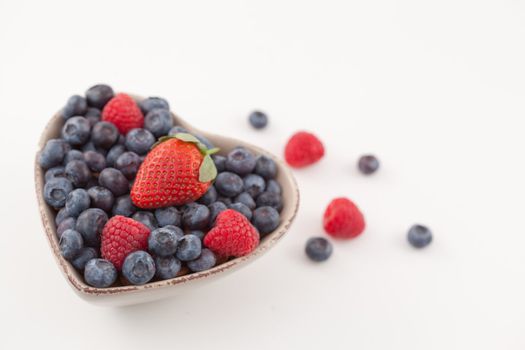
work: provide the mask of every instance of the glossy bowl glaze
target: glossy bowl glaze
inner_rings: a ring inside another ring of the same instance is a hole
[[[77,270],[67,261],[60,254],[55,222],[56,211],[45,203],[43,196],[44,174],[38,163],[38,156],[40,151],[49,139],[60,137],[60,131],[64,122],[59,112],[48,123],[40,138],[35,165],[35,176],[36,196],[46,236],[56,260],[65,277],[76,293],[84,300],[100,305],[117,306],[144,303],[179,294],[185,291],[224,276],[249,263],[265,253],[277,243],[289,229],[296,215],[299,204],[299,191],[295,180],[291,172],[281,160],[263,149],[242,141],[201,131],[195,128],[175,115],[173,115],[175,125],[183,126],[191,132],[205,136],[216,146],[221,148],[220,154],[226,155],[230,150],[239,145],[247,148],[257,155],[264,155],[273,159],[278,164],[278,172],[277,181],[282,185],[284,206],[281,215],[281,222],[277,229],[263,238],[259,246],[250,254],[243,257],[230,260],[205,271],[183,275],[172,279],[154,282],[139,286],[129,285],[106,288],[97,288],[87,285]],[[141,97],[135,96],[140,101]]]

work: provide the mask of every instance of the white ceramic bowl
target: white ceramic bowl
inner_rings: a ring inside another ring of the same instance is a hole
[[[207,138],[216,146],[221,148],[220,154],[226,154],[235,147],[241,145],[249,149],[256,155],[264,155],[273,159],[278,164],[278,172],[277,181],[282,185],[284,205],[281,215],[281,222],[277,229],[263,238],[258,246],[251,254],[225,262],[211,269],[205,271],[183,275],[172,279],[154,282],[139,286],[128,285],[108,288],[97,288],[89,286],[84,282],[83,278],[73,266],[61,256],[56,233],[55,217],[56,211],[46,204],[43,197],[44,173],[38,163],[38,154],[48,140],[59,137],[64,121],[58,112],[49,122],[42,134],[35,164],[35,174],[36,194],[41,216],[47,239],[58,264],[65,277],[74,290],[82,299],[96,304],[114,306],[128,305],[147,302],[171,296],[224,276],[253,261],[274,246],[288,230],[294,219],[299,205],[299,191],[295,180],[291,172],[282,161],[265,150],[242,141],[201,131],[174,115],[175,125],[183,126],[191,132],[201,134]],[[134,96],[138,101],[142,98]]]

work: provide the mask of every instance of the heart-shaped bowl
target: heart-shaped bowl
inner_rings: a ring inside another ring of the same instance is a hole
[[[263,149],[242,141],[201,131],[197,129],[173,114],[174,123],[185,128],[190,132],[202,135],[210,140],[213,144],[222,150],[218,153],[224,155],[237,146],[243,146],[250,150],[257,155],[264,155],[274,160],[278,167],[277,181],[281,184],[284,205],[281,214],[281,223],[275,230],[264,237],[257,248],[250,254],[242,257],[229,260],[208,270],[179,276],[172,279],[153,282],[141,286],[129,285],[124,285],[105,288],[97,288],[89,286],[84,282],[83,277],[70,263],[61,256],[59,248],[59,243],[56,233],[55,217],[56,213],[44,200],[43,194],[44,180],[44,170],[38,165],[38,158],[40,151],[49,139],[59,137],[64,121],[59,111],[48,123],[41,136],[35,164],[35,175],[36,195],[45,232],[53,254],[63,274],[76,293],[83,299],[98,305],[117,306],[129,305],[153,301],[181,293],[187,289],[191,289],[216,279],[234,271],[239,268],[246,265],[265,253],[277,243],[289,229],[296,215],[299,204],[299,189],[291,172],[280,159]],[[138,101],[142,99],[139,95],[133,97]]]

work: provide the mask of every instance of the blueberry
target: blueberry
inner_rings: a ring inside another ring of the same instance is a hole
[[[181,268],[181,263],[178,259],[173,256],[168,257],[156,257],[155,259],[156,273],[156,277],[162,280],[169,279],[176,277]]]
[[[275,193],[269,192],[262,192],[258,197],[256,201],[257,208],[258,207],[269,206],[275,208],[279,213],[282,209],[283,205],[281,195]]]
[[[148,282],[154,277],[156,270],[154,261],[150,254],[144,251],[135,251],[127,256],[124,261],[122,269],[122,272],[125,278],[131,283],[135,285],[140,285],[144,284]]]
[[[266,186],[266,182],[265,181],[261,176],[254,174],[248,174],[250,175],[246,175],[243,179],[243,185],[244,191],[245,191],[250,194],[253,198],[255,198],[260,194],[265,191]]]
[[[109,167],[114,167],[115,163],[119,156],[125,152],[126,152],[126,149],[124,145],[118,144],[111,148],[107,154],[106,159],[106,165]]]
[[[86,245],[93,247],[98,247],[100,243],[100,235],[102,232],[104,226],[108,220],[107,214],[102,210],[98,208],[89,208],[81,213],[77,219],[76,224],[76,229],[82,236]]]
[[[44,199],[47,204],[57,209],[64,207],[68,195],[73,189],[73,185],[68,179],[64,178],[55,178],[45,183],[44,190]]]
[[[233,205],[233,202],[231,198],[227,197],[225,197],[221,196],[217,198],[217,202],[220,202],[226,205],[227,206],[231,205],[232,203]]]
[[[149,251],[158,256],[167,257],[174,254],[177,250],[178,244],[178,240],[184,235],[183,231],[179,228],[175,226],[170,226],[166,228],[159,228],[152,231],[148,238],[148,247]]]
[[[249,116],[249,123],[256,129],[261,129],[266,127],[268,122],[268,118],[266,114],[260,111],[253,111]]]
[[[88,261],[85,266],[84,273],[84,278],[87,284],[97,288],[106,288],[112,285],[116,281],[117,277],[117,271],[113,264],[107,260],[98,258],[95,258]]]
[[[102,121],[97,123],[93,126],[91,139],[94,145],[101,148],[108,149],[112,147],[117,141],[120,135],[118,130],[114,124],[106,121]]]
[[[91,140],[80,147],[80,149],[82,152],[91,151],[97,151],[97,148]]]
[[[97,123],[101,121],[101,112],[99,109],[95,108],[88,108],[86,113],[84,117],[87,119],[91,127],[92,127]]]
[[[134,179],[140,166],[142,162],[140,157],[136,153],[132,152],[123,152],[117,159],[115,163],[115,167],[122,172],[122,174],[130,180]]]
[[[125,145],[125,139],[126,141],[125,135],[121,134],[120,134],[118,139],[117,142],[118,145]]]
[[[172,225],[167,225],[162,228],[165,229],[173,231],[177,235],[178,239],[182,238],[184,236],[184,232],[180,227]]]
[[[101,154],[105,157],[106,157],[109,151],[108,149],[100,148],[101,147],[97,147],[96,146],[95,151]]]
[[[86,98],[88,105],[101,109],[105,106],[108,101],[112,99],[114,95],[114,91],[110,86],[103,84],[98,84],[89,88],[85,93]]]
[[[70,260],[74,258],[79,254],[81,249],[83,246],[83,239],[80,233],[74,230],[70,229],[62,233],[59,243],[60,250],[61,254],[65,259]]]
[[[158,226],[158,225],[153,213],[145,211],[138,211],[131,217],[135,220],[140,222],[146,226],[151,230],[155,230]]]
[[[62,111],[62,115],[64,119],[68,119],[74,116],[80,116],[85,114],[87,110],[87,104],[86,99],[78,95],[72,95],[68,100]]]
[[[257,208],[253,213],[252,221],[253,225],[257,228],[261,236],[261,237],[275,230],[278,226],[280,222],[280,218],[279,214],[275,208],[267,206],[262,206],[264,207]]]
[[[185,213],[183,212],[197,205],[199,203],[193,202],[189,202],[191,203],[182,204],[184,205],[179,206],[180,211],[181,209],[181,214]]]
[[[200,255],[197,259],[187,262],[187,266],[191,271],[196,272],[207,270],[215,266],[216,262],[216,258],[214,254],[211,250],[204,248],[206,249],[202,249],[202,251]]]
[[[86,266],[87,262],[93,259],[98,258],[98,254],[96,250],[94,248],[90,247],[85,247],[80,250],[80,251],[77,256],[77,257],[72,260],[71,263],[76,269],[80,271],[84,270],[85,266]]]
[[[129,193],[129,182],[126,177],[122,173],[122,172],[116,169],[112,168],[105,168],[99,175],[99,184],[104,187],[108,189],[116,196],[120,196]]]
[[[93,187],[99,186],[98,179],[94,177],[91,177],[91,178],[87,183],[84,188],[87,190]]]
[[[234,203],[241,203],[248,207],[250,210],[254,210],[256,208],[256,204],[252,196],[247,192],[242,192],[234,199]]]
[[[66,217],[57,227],[56,234],[59,239],[66,230],[74,230],[76,225],[76,218],[70,217]]]
[[[71,145],[76,146],[82,145],[86,143],[90,137],[90,126],[89,121],[85,118],[80,116],[76,116],[67,120],[62,128],[61,135],[64,140]]]
[[[313,237],[308,240],[306,244],[305,251],[308,257],[312,260],[317,262],[321,262],[327,260],[331,255],[333,250],[332,245],[328,240],[322,237]]]
[[[208,208],[210,212],[210,224],[213,224],[217,216],[223,211],[227,209],[227,205],[222,202],[218,202],[220,201],[216,202],[215,202],[209,205]]]
[[[72,191],[68,194],[65,205],[66,210],[67,214],[71,217],[78,217],[79,214],[90,207],[90,197],[86,190],[78,188]]]
[[[217,192],[214,186],[210,186],[206,193],[201,197],[199,198],[198,202],[205,205],[208,205],[216,201],[218,196]]]
[[[155,210],[154,214],[159,226],[162,227],[169,225],[180,226],[181,224],[181,215],[177,208],[173,207],[168,207],[164,208],[160,208]]]
[[[86,151],[88,152],[84,152],[84,160],[87,164],[88,168],[94,172],[98,173],[103,170],[106,166],[106,161],[105,157],[101,154],[97,152],[93,151]]]
[[[210,212],[207,206],[199,204],[195,204],[185,209],[182,216],[182,220],[185,228],[192,230],[197,230],[204,229],[208,226],[210,218]]]
[[[249,220],[251,220],[252,216],[252,211],[245,205],[241,203],[237,202],[230,205],[229,208],[234,210],[242,214]]]
[[[98,147],[96,147],[92,141],[89,141],[81,147],[82,151],[84,152],[91,151],[96,152],[101,154],[105,157],[106,156],[108,151],[106,149]]]
[[[251,173],[255,169],[256,163],[256,159],[254,155],[244,147],[237,147],[230,152],[227,157],[225,165],[227,170],[235,173],[239,175],[245,175]]]
[[[231,172],[223,172],[218,174],[215,182],[215,186],[218,192],[224,196],[228,197],[232,197],[237,195],[242,192],[243,188],[243,180],[238,175]]]
[[[409,229],[407,237],[409,242],[413,247],[418,248],[422,248],[428,246],[432,241],[432,234],[431,230],[427,227],[422,225],[416,224]]]
[[[182,261],[189,261],[198,258],[201,253],[202,245],[201,241],[198,236],[192,235],[186,235],[179,239],[176,255],[177,258]]]
[[[185,128],[181,126],[175,126],[171,128],[168,134],[169,136],[173,136],[178,133],[189,133],[189,131]]]
[[[70,149],[70,147],[64,140],[58,139],[49,139],[46,143],[39,156],[39,165],[44,169],[48,169],[60,165],[63,161],[66,154]]]
[[[114,204],[112,210],[113,215],[120,215],[128,217],[130,217],[138,210],[134,205],[129,195],[124,195],[117,198],[116,199]]]
[[[62,166],[59,166],[48,169],[45,173],[45,175],[44,177],[46,182],[54,178],[64,178],[65,176],[65,168]]]
[[[259,156],[256,163],[255,172],[256,174],[261,176],[265,179],[273,179],[276,177],[277,171],[277,165],[274,160],[268,157],[264,156]]]
[[[202,241],[205,235],[205,232],[198,230],[192,230],[187,233],[193,235],[197,236],[201,241]]]
[[[203,144],[209,149],[210,149],[214,148],[214,144],[208,139],[204,136],[199,134],[194,134],[195,137]]]
[[[165,109],[152,109],[146,116],[144,122],[144,128],[150,131],[154,136],[158,138],[164,136],[168,134],[173,125],[173,120],[169,110]]]
[[[97,108],[91,107],[90,106],[87,110],[87,111],[84,116],[87,120],[88,119],[91,117],[97,119],[97,122],[100,121],[101,117],[101,110]],[[92,125],[93,126],[95,123],[92,124]]]
[[[115,200],[113,195],[111,191],[101,186],[95,186],[90,188],[89,188],[87,192],[90,198],[91,206],[95,208],[99,208],[103,210],[108,213],[110,213],[112,209]]]
[[[266,192],[281,194],[282,192],[281,186],[280,185],[277,181],[272,179],[267,182],[266,188]]]
[[[69,151],[68,151],[64,159],[64,165],[66,165],[70,162],[74,160],[79,160],[83,161],[84,159],[84,153],[79,150],[73,149]]]
[[[366,175],[372,174],[373,173],[377,171],[379,167],[380,166],[379,161],[374,155],[365,155],[361,157],[360,158],[358,162],[358,167],[361,172]]]
[[[138,104],[143,114],[146,115],[150,112],[155,109],[162,109],[169,110],[169,104],[165,99],[158,97],[150,97],[138,102]]]
[[[66,212],[65,208],[63,208],[59,210],[55,218],[55,222],[56,226],[60,225],[63,221],[69,217]],[[67,199],[67,194],[66,197]]]
[[[81,187],[85,186],[90,179],[92,175],[90,170],[85,162],[80,160],[74,160],[66,164],[65,170],[66,176],[71,182],[75,187]]]
[[[218,172],[222,172],[226,170],[226,165],[225,167],[226,161],[226,157],[223,157],[225,156],[214,154],[216,155],[212,155],[212,159],[213,159],[215,165]]]
[[[130,130],[126,136],[126,140],[125,145],[127,149],[139,155],[146,155],[156,140],[152,133],[147,130],[139,128],[134,129]]]

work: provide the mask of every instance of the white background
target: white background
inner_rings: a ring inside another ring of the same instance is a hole
[[[0,262],[0,348],[113,349],[517,349],[525,348],[525,233],[524,229],[525,167],[523,159],[525,116],[525,2],[504,0],[378,1],[177,1],[85,1],[0,1],[0,172],[2,236]],[[316,132],[326,145],[326,158],[311,168],[295,172],[301,188],[301,209],[294,225],[282,242],[256,263],[224,279],[174,299],[119,309],[96,308],[80,300],[70,289],[53,260],[43,234],[33,190],[33,161],[38,136],[50,116],[74,93],[81,93],[97,82],[107,82],[117,90],[168,97],[174,111],[198,127],[248,140],[281,155],[286,139],[299,128]],[[366,215],[368,230],[357,240],[334,243],[334,255],[327,263],[315,265],[305,258],[303,251],[306,238],[322,234],[321,219],[325,205],[335,196],[348,196],[357,202]],[[426,250],[414,251],[405,241],[406,230],[416,221],[432,227],[436,241]],[[363,177],[356,170],[356,159],[365,151],[379,155],[383,165],[377,176]],[[249,128],[246,117],[253,108],[265,109],[271,118],[270,128],[260,133]]]

